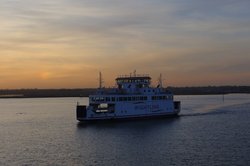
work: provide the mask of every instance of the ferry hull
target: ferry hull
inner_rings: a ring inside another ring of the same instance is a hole
[[[129,120],[144,119],[163,118],[178,117],[178,115],[180,111],[180,102],[176,101],[174,103],[175,105],[174,110],[171,112],[154,113],[146,114],[128,115],[117,116],[113,114],[105,113],[103,113],[103,116],[97,117],[87,117],[87,107],[83,105],[78,105],[77,108],[76,117],[77,115],[77,120],[81,122],[85,122],[104,121],[108,121],[113,120],[117,121],[122,120]]]
[[[77,120],[81,122],[89,122],[106,121],[125,121],[123,120],[127,121],[131,120],[148,119],[154,119],[158,118],[156,119],[163,118],[172,118],[180,116],[177,114],[179,113],[168,113],[170,114],[154,115],[145,115],[137,116],[117,117],[113,117],[97,118],[84,118],[78,117]]]

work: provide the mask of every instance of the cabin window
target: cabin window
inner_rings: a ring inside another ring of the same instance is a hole
[[[101,109],[108,108],[108,104],[104,103],[103,103],[99,105],[98,104],[98,109]]]
[[[115,101],[115,97],[112,97],[112,101]]]
[[[131,97],[128,97],[128,101],[131,101]]]
[[[167,96],[152,96],[152,100],[166,100],[167,98]]]

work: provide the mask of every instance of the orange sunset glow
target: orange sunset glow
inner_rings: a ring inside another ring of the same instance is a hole
[[[30,0],[2,0],[0,4],[0,19],[1,23],[0,30],[0,89],[25,88],[90,88],[98,86],[98,72],[102,70],[105,87],[113,86],[115,77],[121,74],[129,74],[135,70],[139,73],[146,73],[151,75],[154,81],[162,72],[165,86],[196,86],[219,85],[250,85],[250,12],[249,8],[250,2],[242,0],[236,1],[200,1],[196,0],[184,1],[180,0],[172,1],[146,1],[142,0],[136,1],[107,1],[95,0],[91,1],[49,0],[38,1]]]

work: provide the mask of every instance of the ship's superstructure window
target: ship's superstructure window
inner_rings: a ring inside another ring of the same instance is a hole
[[[101,101],[105,101],[105,98],[103,97],[92,97],[91,100],[95,102],[95,101],[100,102]]]
[[[143,101],[148,100],[148,97],[146,96],[132,96],[127,97],[92,97],[89,99],[93,102],[108,102],[113,101],[111,102],[120,101]],[[161,95],[157,96],[155,95],[151,97],[151,100],[169,100],[173,99],[172,96],[166,95],[168,96],[164,95]]]
[[[118,101],[143,101],[147,100],[147,96],[133,96],[131,97],[119,97],[115,100]]]
[[[152,96],[152,98],[150,99],[155,100],[168,100],[173,98],[170,96]]]
[[[116,97],[118,98],[114,97],[92,97],[89,99],[93,102],[108,102],[113,101],[111,102],[120,101],[140,101],[147,100],[147,96],[135,96],[131,97]]]

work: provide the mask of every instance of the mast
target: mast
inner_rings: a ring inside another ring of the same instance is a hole
[[[102,74],[103,73],[99,72],[99,88],[102,88],[103,87],[102,83],[103,85],[103,81]]]
[[[136,71],[135,69],[133,73],[134,77],[136,77]]]
[[[158,85],[161,89],[162,87],[162,74],[160,74],[158,81]]]

